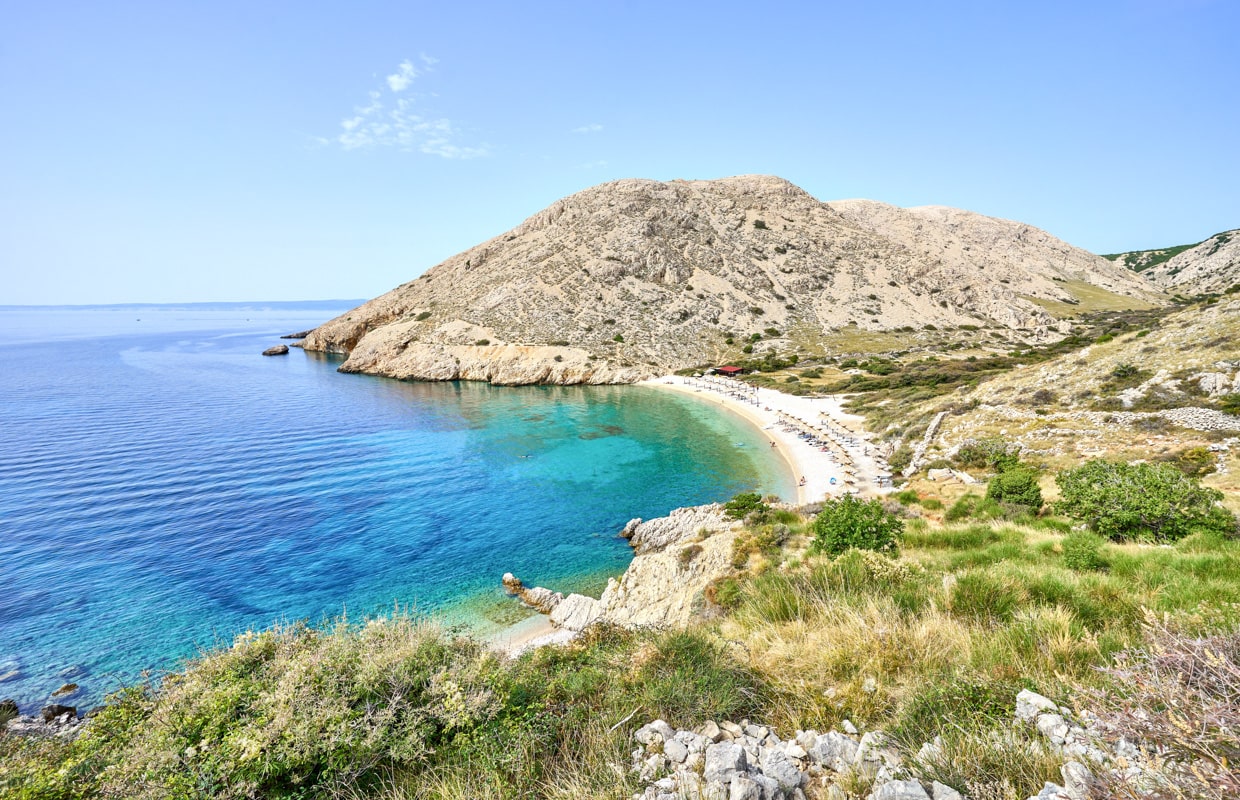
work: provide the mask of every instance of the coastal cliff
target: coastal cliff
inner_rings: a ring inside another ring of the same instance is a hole
[[[1081,286],[1124,303],[1156,303],[1161,295],[1139,275],[1027,225],[947,208],[903,209],[870,201],[821,202],[788,181],[772,176],[743,176],[710,181],[622,180],[590,188],[554,203],[510,231],[452,257],[409,282],[309,332],[300,345],[306,349],[348,356],[341,370],[415,380],[481,380],[499,384],[627,383],[712,361],[811,353],[822,335],[841,330],[881,331],[970,326],[993,329],[1019,341],[1046,341],[1067,332],[1045,304],[1077,304]]]

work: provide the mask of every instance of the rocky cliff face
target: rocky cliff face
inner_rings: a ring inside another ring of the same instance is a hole
[[[1240,283],[1240,229],[1217,234],[1203,242],[1167,260],[1148,269],[1143,275],[1154,283],[1170,292],[1182,293],[1189,296],[1215,292],[1222,292]]]
[[[1005,326],[1019,339],[1045,337],[1054,320],[1028,297],[1073,302],[1062,281],[1081,280],[1133,297],[1149,297],[1151,289],[1139,276],[1028,226],[950,209],[900,209],[866,201],[820,202],[789,182],[770,176],[744,176],[711,181],[624,180],[598,186],[558,201],[509,232],[451,258],[419,277],[313,330],[303,342],[304,348],[349,355],[342,370],[422,380],[477,379],[503,384],[548,383],[623,383],[737,354],[724,340],[773,329],[758,346],[791,349],[790,331],[820,332],[851,324],[871,331],[905,326],[977,324]]]

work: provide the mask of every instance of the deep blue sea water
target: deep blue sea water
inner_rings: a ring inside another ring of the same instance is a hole
[[[792,496],[791,477],[757,430],[708,403],[647,387],[494,387],[472,383],[418,384],[336,373],[337,361],[295,349],[285,357],[261,357],[278,335],[311,327],[352,306],[354,302],[0,309],[0,697],[13,697],[29,711],[65,682],[83,687],[65,702],[87,707],[146,670],[162,671],[247,629],[300,619],[316,622],[345,613],[352,620],[399,609],[435,614],[485,633],[517,620],[523,612],[499,588],[504,571],[558,590],[597,591],[632,558],[618,531],[630,518],[659,516],[678,506],[720,500],[750,488]]]

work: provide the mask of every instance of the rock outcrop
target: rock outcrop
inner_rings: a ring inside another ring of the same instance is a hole
[[[797,730],[793,736],[783,740],[774,729],[749,721],[708,721],[694,729],[676,729],[661,719],[637,728],[632,737],[638,747],[631,752],[630,769],[646,787],[632,800],[677,800],[681,798],[750,798],[754,800],[802,800],[808,796],[830,798],[864,797],[868,800],[963,800],[960,792],[925,775],[926,768],[946,758],[941,739],[924,743],[910,759],[880,731],[861,732],[847,719],[841,725],[844,731]],[[1030,690],[1023,690],[1017,695],[1012,747],[1045,749],[1062,760],[1061,783],[1047,782],[1033,800],[1088,800],[1099,778],[1119,781],[1136,799],[1164,797],[1156,768],[1166,756],[1144,742],[1110,741],[1087,711],[1079,715]],[[847,793],[840,784],[851,785]]]
[[[289,346],[282,344],[265,349],[262,353],[263,356],[277,356],[289,354]]]
[[[564,595],[541,587],[527,588],[510,572],[502,580],[506,590],[530,606],[546,614],[557,627],[578,632],[593,624],[603,622],[629,627],[684,625],[705,607],[704,591],[711,582],[729,572],[733,540],[732,521],[723,514],[721,504],[678,509],[668,516],[647,521],[633,520],[623,530],[638,553],[620,579],[612,578],[599,599],[577,594]]]
[[[1055,321],[1035,300],[1075,302],[1068,281],[1079,281],[1136,298],[1153,298],[1149,285],[1133,273],[1028,226],[950,209],[903,209],[861,201],[823,203],[783,179],[767,176],[744,176],[711,181],[622,180],[588,189],[554,203],[507,233],[450,258],[415,279],[307,333],[300,347],[349,356],[340,370],[422,380],[481,380],[499,384],[560,383],[625,383],[740,353],[726,338],[763,332],[756,352],[793,350],[792,331],[813,335],[852,324],[871,331],[905,326],[979,324],[1006,328],[1013,338],[1035,340],[1049,336]]]

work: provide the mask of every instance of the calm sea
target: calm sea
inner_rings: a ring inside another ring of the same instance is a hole
[[[364,617],[399,609],[436,614],[487,634],[524,614],[499,588],[504,571],[558,590],[597,591],[628,564],[631,550],[615,533],[631,518],[659,516],[678,506],[720,500],[750,488],[789,496],[795,491],[783,463],[773,458],[760,432],[704,402],[646,387],[494,387],[470,383],[418,384],[336,373],[337,361],[295,349],[285,357],[261,357],[278,335],[311,327],[356,304],[342,302],[0,309],[0,695],[35,709],[63,683],[78,683],[82,691],[64,702],[87,707],[148,669],[159,672],[242,631],[282,621]]]

